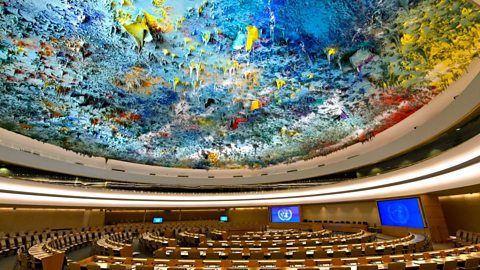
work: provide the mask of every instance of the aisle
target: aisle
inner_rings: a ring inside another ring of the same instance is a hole
[[[93,255],[92,252],[92,246],[88,245],[90,246],[83,247],[79,249],[66,253],[67,257],[74,261],[79,261],[89,257]]]
[[[16,260],[16,256],[12,255],[10,256],[4,257],[0,257],[0,269],[3,270],[13,270],[15,266]]]

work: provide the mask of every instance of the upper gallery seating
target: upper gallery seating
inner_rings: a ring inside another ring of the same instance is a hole
[[[455,237],[452,237],[452,239],[455,244],[455,246],[463,246],[480,243],[480,233],[463,230],[458,230]]]

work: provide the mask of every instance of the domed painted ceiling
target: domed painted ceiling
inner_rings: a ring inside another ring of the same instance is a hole
[[[83,154],[141,163],[183,168],[257,168],[324,155],[356,143],[364,142],[412,114],[444,90],[463,73],[480,51],[480,20],[478,7],[465,0],[401,0],[395,1],[373,0],[152,0],[0,0],[0,127]]]

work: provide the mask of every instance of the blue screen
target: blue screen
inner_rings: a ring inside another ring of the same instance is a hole
[[[279,223],[289,223],[300,222],[300,214],[299,207],[297,206],[285,206],[283,207],[272,207],[271,210],[271,218],[272,222]]]
[[[153,219],[153,223],[156,224],[164,223],[163,222],[163,218],[161,217],[154,217]]]
[[[385,226],[392,226],[414,228],[424,228],[425,226],[418,198],[407,198],[409,199],[404,199],[381,201],[377,201],[378,209],[382,225]]]
[[[220,216],[219,220],[223,222],[228,222],[228,216]]]

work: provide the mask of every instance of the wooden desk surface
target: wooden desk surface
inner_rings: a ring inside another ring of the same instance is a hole
[[[142,259],[102,256],[93,256],[78,263],[83,267],[90,263],[95,263],[101,266],[102,269],[106,269],[113,264],[122,264],[128,261],[128,269],[134,270],[137,265],[154,265],[156,270],[167,270],[168,268],[209,269],[217,269],[221,270],[246,268],[251,269],[270,269],[274,268],[285,269],[312,268],[310,269],[328,270],[332,265],[332,259],[309,259],[305,260],[301,259],[295,260],[234,260],[230,261],[212,260],[179,260],[157,259]],[[480,258],[480,252],[470,252],[472,253],[461,254],[454,256],[450,256],[427,259],[422,258],[423,254],[413,254],[413,260],[405,261],[405,255],[400,255],[390,256],[393,262],[405,262],[408,269],[415,269],[424,263],[436,263],[441,266],[447,261],[464,261],[469,258]],[[387,269],[388,264],[383,262],[383,258],[378,256],[373,257],[364,257],[371,264],[378,265],[380,270]],[[358,258],[341,258],[341,265],[349,267],[353,270],[356,270],[358,263]],[[306,266],[306,263],[313,263],[314,266]]]

